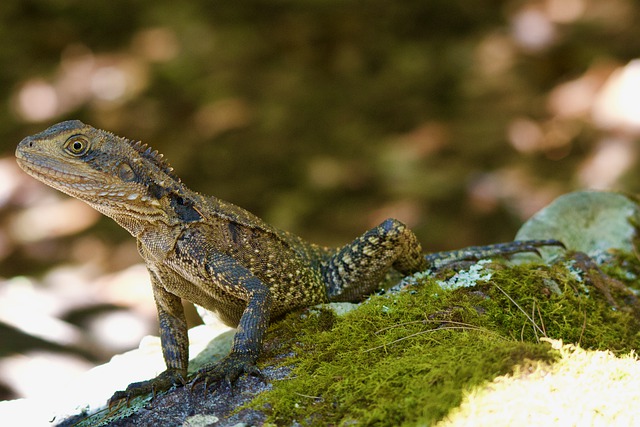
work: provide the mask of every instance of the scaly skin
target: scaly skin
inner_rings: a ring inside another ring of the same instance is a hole
[[[16,151],[17,162],[24,171],[48,185],[85,202],[116,221],[136,238],[138,249],[149,271],[158,312],[163,353],[167,369],[156,378],[129,385],[126,390],[114,393],[110,403],[138,395],[164,390],[187,381],[188,349],[187,327],[180,299],[185,299],[214,313],[225,323],[237,329],[231,353],[220,362],[206,366],[196,373],[194,381],[233,381],[244,372],[256,372],[255,363],[261,351],[263,336],[270,321],[290,311],[328,301],[357,301],[373,291],[392,267],[405,275],[430,268],[432,264],[536,250],[538,246],[560,244],[554,241],[516,242],[424,256],[416,236],[401,222],[390,218],[341,249],[330,249],[311,244],[292,234],[274,228],[249,212],[214,197],[206,197],[187,189],[159,153],[138,142],[133,142],[74,120],[60,123],[21,141]]]

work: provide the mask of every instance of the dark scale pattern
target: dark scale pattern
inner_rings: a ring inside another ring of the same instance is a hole
[[[402,223],[394,219],[387,219],[383,223],[367,232],[339,250],[322,263],[322,275],[327,288],[328,296],[331,301],[356,301],[374,291],[389,270],[393,267],[405,276],[426,269],[428,265],[422,253],[421,246],[414,233]]]
[[[330,249],[311,244],[290,233],[273,228],[251,213],[227,202],[195,193],[182,184],[162,155],[140,142],[132,142],[74,120],[58,124],[20,142],[16,154],[19,165],[28,173],[46,184],[86,202],[124,227],[137,239],[138,249],[149,270],[159,319],[161,340],[167,370],[154,379],[132,384],[124,391],[115,393],[110,403],[153,391],[163,390],[186,381],[188,358],[188,336],[181,299],[188,300],[216,314],[225,323],[237,328],[232,350],[222,361],[203,367],[191,381],[232,381],[244,372],[253,372],[262,347],[263,336],[270,321],[294,309],[329,301],[358,301],[375,289],[385,274],[392,268],[406,275],[440,264],[460,260],[535,250],[539,246],[558,242],[520,242],[424,256],[415,235],[401,222],[390,218],[340,249]]]

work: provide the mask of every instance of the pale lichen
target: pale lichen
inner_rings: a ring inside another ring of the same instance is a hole
[[[484,267],[492,262],[489,260],[481,260],[472,265],[466,270],[459,271],[451,277],[445,280],[438,280],[437,283],[443,289],[454,289],[462,287],[468,287],[475,286],[480,281],[489,281],[492,276],[492,272]]]

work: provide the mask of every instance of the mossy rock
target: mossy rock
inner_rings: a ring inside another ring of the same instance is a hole
[[[250,406],[265,411],[274,425],[430,425],[442,419],[462,402],[465,395],[499,376],[524,371],[541,363],[552,364],[561,354],[544,340],[550,338],[576,343],[587,349],[610,349],[617,355],[640,348],[640,314],[632,310],[615,310],[603,294],[585,281],[582,275],[571,268],[571,263],[562,261],[554,265],[531,264],[516,266],[501,264],[484,264],[481,279],[473,286],[444,290],[437,279],[424,274],[404,282],[411,283],[403,291],[374,297],[357,309],[328,322],[320,316],[293,314],[283,322],[273,326],[272,333],[291,343],[294,356],[282,362],[294,368],[290,379],[274,383],[274,389],[258,397]],[[616,303],[624,306],[625,296],[616,294]],[[550,281],[559,289],[559,293],[549,292]]]
[[[583,252],[592,257],[598,257],[612,249],[632,253],[635,249],[635,242],[640,221],[640,209],[635,199],[630,196],[614,192],[580,191],[561,196],[537,213],[522,226],[514,240],[545,239],[553,238],[562,241],[568,250]],[[550,260],[562,253],[561,249],[550,247],[541,249],[540,252],[545,260]],[[523,254],[513,258],[519,261],[535,261],[534,256]]]

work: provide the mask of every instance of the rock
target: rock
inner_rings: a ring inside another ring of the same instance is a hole
[[[634,252],[634,240],[637,234],[637,224],[640,224],[640,209],[636,201],[630,197],[620,193],[591,191],[580,191],[561,196],[537,213],[522,226],[516,236],[516,240],[539,239],[556,239],[562,241],[568,250],[579,251],[596,258],[613,249],[629,252]],[[559,248],[550,247],[539,249],[544,261],[552,260],[564,251]],[[534,254],[521,254],[513,258],[515,262],[540,261]]]

